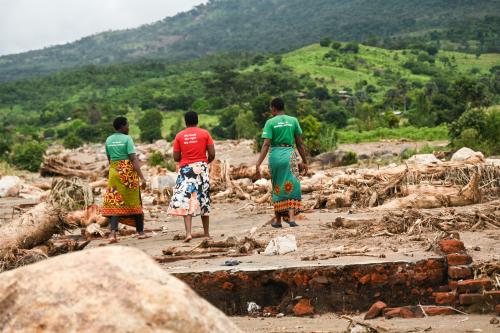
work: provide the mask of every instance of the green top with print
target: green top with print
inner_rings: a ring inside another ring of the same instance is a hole
[[[271,139],[271,146],[287,145],[291,146],[295,146],[295,135],[302,135],[302,130],[298,121],[297,118],[291,116],[285,115],[277,115],[266,122],[265,126],[263,131],[262,138],[267,139]]]
[[[107,138],[105,146],[106,154],[110,157],[111,161],[129,160],[129,154],[135,153],[135,149],[133,140],[130,136],[122,133],[115,133]]]

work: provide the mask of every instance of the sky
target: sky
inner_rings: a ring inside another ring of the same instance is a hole
[[[22,52],[74,41],[86,36],[105,31],[132,28],[159,20],[169,16],[173,16],[177,13],[189,10],[195,6],[208,1],[206,0],[0,0],[0,55],[3,55]]]

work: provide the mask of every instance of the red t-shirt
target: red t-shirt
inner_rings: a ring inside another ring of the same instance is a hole
[[[214,143],[208,131],[197,127],[188,127],[176,135],[173,146],[174,152],[181,152],[181,160],[178,166],[182,167],[197,162],[208,162],[206,151],[208,145],[213,145]]]

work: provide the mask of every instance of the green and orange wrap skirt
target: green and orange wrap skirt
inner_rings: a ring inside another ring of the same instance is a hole
[[[108,186],[104,198],[103,206],[101,212],[103,216],[124,216],[139,215],[143,214],[142,202],[141,200],[139,176],[135,170],[131,160],[121,160],[119,161],[112,161],[110,167],[109,171]]]

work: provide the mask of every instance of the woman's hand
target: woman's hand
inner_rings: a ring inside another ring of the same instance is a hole
[[[255,179],[256,180],[258,180],[262,178],[260,170],[260,165],[256,165]]]
[[[308,166],[307,162],[303,162],[302,165],[302,171],[304,176],[306,176],[308,173]]]
[[[142,178],[140,182],[140,186],[142,190],[145,190],[147,186],[147,183],[145,178]]]

